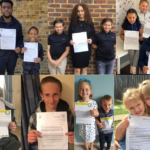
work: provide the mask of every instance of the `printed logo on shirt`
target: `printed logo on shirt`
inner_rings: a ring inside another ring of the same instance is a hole
[[[115,37],[110,37],[113,38]]]
[[[150,52],[146,51],[146,54],[148,58],[150,54]]]
[[[62,38],[62,40],[65,40],[65,38]]]

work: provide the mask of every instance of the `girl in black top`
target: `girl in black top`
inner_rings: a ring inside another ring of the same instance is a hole
[[[73,62],[74,70],[74,74],[87,74],[87,68],[89,64],[89,61],[91,53],[91,46],[92,42],[94,39],[95,30],[94,27],[89,10],[87,5],[83,4],[84,3],[80,3],[74,6],[71,17],[71,22],[68,31],[68,35],[70,36],[71,52]],[[74,45],[74,43],[72,39],[72,34],[75,33],[79,33],[82,32],[87,32],[88,51],[84,52],[76,53],[74,53],[73,43]]]

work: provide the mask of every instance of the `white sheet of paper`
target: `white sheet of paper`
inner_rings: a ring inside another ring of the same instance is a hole
[[[67,136],[64,134],[68,132],[67,115],[67,113],[65,112],[44,112],[40,113],[37,113],[37,130],[41,132],[42,136],[42,138],[38,138],[38,150],[68,150],[68,136]]]
[[[25,42],[24,45],[24,47],[28,48],[27,49],[24,53],[24,61],[27,62],[34,62],[34,58],[38,58],[38,43],[36,42],[37,43]]]
[[[125,30],[124,33],[125,37],[124,42],[124,50],[139,50],[139,31],[131,31]]]
[[[76,123],[79,124],[91,124],[92,122],[92,117],[90,112],[92,105],[91,103],[76,102],[75,103],[75,107],[76,119]]]
[[[127,128],[126,135],[126,150],[148,150],[150,146],[150,117],[141,117],[129,115],[128,117],[129,123],[129,127]]]
[[[110,117],[101,118],[101,122],[103,122],[103,127],[105,127],[101,130],[105,131],[103,130],[108,130],[112,129],[113,121],[113,117],[114,116]]]
[[[14,50],[16,47],[16,29],[4,29],[0,28],[0,32],[1,36],[0,41],[0,48],[6,50]]]
[[[145,38],[149,38],[150,36],[150,23],[145,23],[144,26],[144,30],[143,37]]]
[[[148,62],[148,66],[149,70],[147,70],[147,74],[150,74],[150,53],[149,55]]]
[[[73,42],[76,44],[73,45],[74,49],[75,54],[76,53],[88,51],[88,47],[87,36],[87,32],[79,32],[81,33],[76,33],[72,34]]]
[[[8,126],[11,121],[11,110],[0,110],[0,138],[6,137],[10,137],[9,136]]]

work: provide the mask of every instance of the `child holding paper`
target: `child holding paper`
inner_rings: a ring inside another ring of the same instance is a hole
[[[92,20],[89,9],[87,5],[83,3],[79,3],[74,6],[71,16],[71,22],[68,30],[68,34],[70,38],[71,52],[74,69],[74,74],[82,74],[86,75],[87,73],[87,66],[88,68],[91,52],[91,45],[94,40],[95,31],[93,22],[92,21]],[[76,53],[73,46],[75,44],[73,40],[72,35],[74,33],[79,33],[81,32],[85,32],[87,33],[88,51],[84,51]]]
[[[34,58],[34,62],[23,62],[22,67],[23,65],[23,74],[26,75],[38,75],[39,73],[40,65],[40,61],[44,60],[43,59],[43,48],[42,43],[41,45],[38,41],[38,57],[36,58]],[[38,29],[35,27],[31,27],[28,32],[29,42],[33,43],[37,42],[38,34]],[[24,56],[24,52],[28,50],[26,49],[28,48],[24,47],[21,50],[20,56],[23,60]]]
[[[107,143],[107,150],[110,150],[112,138],[114,129],[113,124],[113,120],[114,112],[111,108],[113,104],[113,101],[111,96],[110,95],[106,95],[101,98],[101,105],[102,107],[99,112],[99,116],[96,118],[96,122],[98,127],[99,133],[100,149],[102,150],[104,149],[104,145],[106,141]]]
[[[131,9],[128,10],[124,21],[122,25],[122,28],[120,36],[120,37],[123,41],[125,37],[124,35],[124,31],[126,30],[135,31],[139,31],[139,40],[141,41],[143,40],[143,36],[142,35],[143,31],[141,27],[141,22],[140,24],[139,18],[137,14],[136,10],[131,8]],[[135,74],[136,74],[136,69],[139,57],[139,50],[128,50],[128,54],[130,63],[130,73]]]
[[[14,113],[15,109],[13,105],[12,107],[12,104],[8,103],[8,102],[1,99],[0,100],[0,110],[11,110],[11,122],[10,122],[8,127],[9,133],[9,137],[3,137],[1,138],[0,136],[0,150],[6,149],[9,150],[13,150],[11,149],[16,150],[21,150],[21,144],[19,140],[16,140],[16,139],[10,131],[15,131],[16,129],[16,123]]]
[[[96,49],[96,62],[99,74],[113,74],[113,72],[115,61],[115,52],[114,47],[116,43],[116,34],[112,32],[111,31],[113,22],[111,18],[104,18],[101,23],[100,28],[101,26],[101,32],[96,34],[95,39],[95,40],[92,45],[93,48]]]
[[[67,56],[69,53],[70,49],[69,38],[67,34],[65,33],[64,32],[64,23],[62,19],[56,19],[53,23],[54,28],[55,32],[55,33],[49,35],[48,38],[48,61],[48,67],[50,74],[57,74],[57,75],[61,74],[65,74],[66,67],[67,63]]]
[[[30,145],[37,148],[38,143],[37,142],[37,138],[42,138],[41,134],[38,130],[37,132],[37,124],[36,113],[39,112],[59,112],[63,111],[67,112],[68,134],[67,132],[65,135],[68,136],[68,142],[72,144],[74,144],[74,118],[72,113],[67,102],[61,99],[60,98],[60,97],[62,93],[62,84],[57,78],[50,76],[43,78],[40,84],[40,94],[42,98],[42,99],[39,103],[36,110],[35,111],[30,117],[29,125],[28,130],[29,130],[28,135],[28,141]]]
[[[90,103],[92,104],[91,116],[94,116],[92,117],[92,121],[91,125],[79,125],[79,135],[83,137],[82,138],[84,141],[85,149],[88,150],[89,150],[88,145],[89,142],[90,144],[90,150],[93,150],[93,146],[96,135],[97,133],[98,135],[97,128],[95,120],[95,117],[99,115],[98,109],[97,109],[98,107],[96,101],[93,100],[92,95],[92,88],[91,81],[87,79],[81,78],[79,81],[78,89],[79,99],[81,99],[77,102],[81,102]]]
[[[146,0],[140,0],[139,6],[140,12],[138,13],[139,19],[142,25],[142,29],[144,29],[144,25],[147,23],[150,23],[150,12],[148,10],[149,6],[149,2]],[[143,36],[143,41],[146,41],[148,39],[144,37]]]
[[[149,117],[149,114],[146,112],[145,107],[144,101],[142,99],[140,93],[138,89],[128,89],[123,95],[123,102],[127,110],[129,110],[132,115],[135,116],[145,116]],[[125,141],[126,130],[129,125],[128,116],[127,116],[122,120],[123,121],[119,123],[116,128],[115,138],[117,141],[121,141],[119,143],[121,147],[122,148],[118,148],[118,150],[126,150],[126,141],[125,143],[126,139]]]

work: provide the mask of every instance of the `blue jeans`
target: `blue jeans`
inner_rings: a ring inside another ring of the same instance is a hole
[[[121,147],[122,148],[117,148],[117,150],[126,150],[126,141],[124,136],[124,138],[121,142],[120,140],[119,143]]]
[[[6,58],[0,58],[0,75],[5,75],[5,69],[7,69],[7,75],[13,75],[14,73],[15,68],[17,60],[17,57],[10,57]]]
[[[98,74],[103,74],[101,75],[106,74],[113,74],[114,65],[115,59],[114,60],[107,62],[98,61],[98,59],[96,62],[98,70]]]

